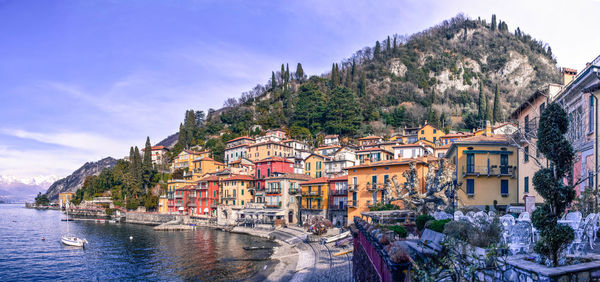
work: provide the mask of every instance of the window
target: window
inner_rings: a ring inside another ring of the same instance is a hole
[[[509,173],[508,166],[508,155],[506,154],[501,154],[500,159],[500,173],[504,175],[506,175]]]
[[[524,193],[529,193],[529,177],[525,177],[524,180]]]
[[[508,189],[508,180],[501,180],[501,195],[503,196],[507,196],[509,192]]]
[[[466,183],[467,187],[467,195],[473,196],[474,194],[474,179],[467,179]]]
[[[589,188],[592,188],[594,186],[593,177],[593,172],[588,172],[588,180]]]
[[[244,190],[242,188],[241,193],[242,197],[244,194]],[[242,202],[242,204],[243,204],[243,203]]]
[[[424,134],[424,130],[421,130],[421,134]]]
[[[545,109],[546,103],[542,103],[539,108],[540,110],[539,115],[540,113],[540,117],[541,115]]]
[[[267,177],[270,177],[271,175],[271,171],[269,167],[267,170]]]
[[[433,141],[435,144],[436,140],[436,137],[433,137]]]
[[[529,146],[525,146],[524,149],[524,162],[528,162],[529,160]]]
[[[473,173],[474,171],[474,154],[472,153],[467,153],[466,172],[469,173]]]
[[[526,115],[524,119],[524,121],[525,133],[529,133],[530,130],[529,125],[529,115]]]
[[[433,132],[435,134],[437,133],[437,130],[436,129],[433,129]],[[434,138],[435,138],[435,137]],[[435,140],[435,139],[434,139]]]
[[[384,175],[384,184],[388,182],[389,178],[389,175]]]
[[[310,171],[310,162],[307,162],[306,165],[306,170],[309,171]]]

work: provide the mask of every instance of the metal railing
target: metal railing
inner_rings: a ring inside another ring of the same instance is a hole
[[[335,189],[331,191],[331,194],[334,195],[347,195],[348,193],[348,189]]]
[[[358,184],[349,184],[348,186],[348,190],[352,192],[357,192],[359,191],[358,186]]]
[[[514,177],[515,175],[516,168],[512,166],[478,166],[470,165],[463,168],[463,176],[507,176]]]

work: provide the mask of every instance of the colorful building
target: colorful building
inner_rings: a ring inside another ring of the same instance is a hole
[[[193,161],[193,170],[191,174],[193,181],[197,181],[204,176],[226,168],[225,164],[217,161],[209,157],[205,157]],[[190,176],[190,174],[188,173],[183,176]]]
[[[474,136],[474,134],[470,132],[458,132],[456,133],[451,133],[444,135],[439,138],[440,142],[440,145],[449,145],[456,141],[459,141],[466,138]]]
[[[180,179],[172,179],[167,182],[167,210],[169,213],[178,211],[178,206],[176,206],[175,193],[176,190],[192,184],[191,181],[189,184],[186,180]]]
[[[325,177],[336,177],[340,176],[347,175],[347,171],[346,168],[352,166],[356,165],[358,162],[356,155],[356,151],[349,147],[342,147],[325,161]]]
[[[302,191],[301,210],[301,214],[302,222],[305,222],[309,216],[321,216],[325,218],[327,217],[328,203],[328,193],[329,195],[328,178],[326,177],[321,177],[315,179],[304,182],[300,184]]]
[[[173,161],[171,165],[171,173],[178,169],[190,172],[193,168],[193,161],[206,157],[209,157],[210,151],[206,150],[207,151],[201,151],[183,150]]]
[[[459,186],[456,198],[458,206],[473,206],[481,208],[487,206],[492,207],[496,204],[501,208],[517,203],[520,198],[517,179],[518,161],[518,149],[511,145],[506,135],[480,135],[454,142],[449,149],[445,157],[456,166],[457,182]]]
[[[152,146],[151,149],[151,155],[152,163],[155,165],[163,165],[167,163],[166,153],[170,150],[167,147],[163,146]],[[142,154],[145,154],[145,148],[142,148]]]
[[[379,143],[383,140],[380,136],[376,136],[372,135],[372,136],[363,137],[358,139],[359,141],[359,145],[364,148],[375,147],[377,147]]]
[[[394,157],[392,158],[397,159],[409,159],[413,158],[422,157],[428,154],[428,151],[423,145],[419,144],[400,144],[402,145],[397,145],[393,146]]]
[[[545,87],[538,89],[511,114],[510,118],[518,123],[520,129],[517,133],[514,138],[519,144],[518,165],[518,194],[521,196],[516,200],[521,204],[524,197],[529,196],[535,197],[536,203],[541,203],[545,201],[537,192],[534,188],[532,183],[534,174],[540,169],[546,167],[547,162],[543,154],[537,152],[537,133],[539,121],[539,117],[546,107],[561,89],[561,86],[556,84],[550,84]]]
[[[293,152],[292,147],[286,145],[282,143],[271,141],[266,141],[268,142],[256,143],[248,146],[248,157],[251,161],[256,162],[263,159],[271,157],[283,157],[285,158],[293,156]]]
[[[60,209],[64,209],[68,205],[75,195],[75,193],[71,192],[61,192],[63,193],[59,193],[58,202]]]
[[[255,202],[260,203],[264,203],[265,178],[273,176],[278,174],[293,173],[294,171],[294,163],[286,158],[276,157],[271,157],[256,162],[255,165]]]
[[[314,178],[319,178],[323,176],[324,176],[325,161],[328,159],[327,157],[319,154],[314,153],[307,157],[304,161],[304,166],[305,166],[304,170],[305,174],[310,176]]]
[[[213,217],[216,216],[217,208],[219,201],[219,177],[215,176],[208,176],[201,179],[198,184],[198,190],[199,194],[198,201],[198,214],[203,215],[209,215]]]
[[[253,138],[247,136],[243,136],[231,140],[226,143],[226,147],[224,151],[224,155],[225,163],[229,164],[230,163],[241,159],[247,157],[248,153],[248,147],[256,142]]]
[[[339,227],[348,225],[348,176],[346,175],[344,176],[336,177],[328,179],[329,191],[328,219],[332,222],[333,225]]]
[[[386,160],[390,160],[394,159],[394,154],[381,148],[373,147],[374,148],[369,148],[363,149],[356,151],[356,154],[360,164],[363,164],[367,162],[374,162]]]
[[[426,140],[435,144],[439,141],[440,137],[444,136],[445,134],[443,131],[436,128],[429,124],[426,124],[420,128],[417,133],[417,136],[418,140]]]
[[[407,181],[403,174],[406,171],[410,169],[410,162],[414,163],[421,193],[425,193],[425,181],[428,170],[428,163],[434,161],[438,161],[438,159],[433,157],[420,157],[422,158],[410,159],[388,160],[362,164],[348,168],[348,194],[347,198],[348,208],[348,220],[351,222],[355,216],[360,216],[361,212],[369,211],[369,208],[383,201],[385,191],[383,189],[386,183],[393,185],[394,176],[398,185],[403,185]],[[402,203],[398,201],[393,203],[402,207]]]
[[[284,173],[265,178],[266,187],[265,192],[265,206],[269,213],[270,214],[281,216],[287,224],[297,224],[299,221],[300,203],[302,198],[301,195],[300,183],[311,179],[309,175],[290,173]]]
[[[254,187],[254,179],[252,176],[244,175],[231,175],[231,176],[224,178],[220,180],[220,190],[218,194],[220,199],[220,204],[225,206],[236,207],[242,208],[246,203],[250,203],[254,202],[254,197],[253,193]]]

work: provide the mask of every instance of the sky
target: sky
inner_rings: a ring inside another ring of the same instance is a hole
[[[202,1],[186,0],[158,1],[146,0],[66,1],[0,0],[0,176],[21,179],[66,176],[86,162],[109,156],[120,158],[126,155],[132,145],[143,146],[147,135],[155,143],[177,131],[186,109],[205,110],[221,107],[228,97],[238,97],[258,84],[266,84],[273,70],[278,70],[282,63],[289,63],[291,71],[299,61],[310,76],[328,72],[332,62],[339,62],[364,47],[393,34],[408,35],[425,29],[461,13],[471,18],[481,17],[490,21],[492,13],[507,23],[511,31],[517,27],[550,45],[560,66],[581,69],[600,54],[597,16],[600,0],[546,1],[318,1]]]

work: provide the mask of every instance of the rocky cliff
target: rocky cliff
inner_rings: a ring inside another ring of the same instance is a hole
[[[76,170],[70,175],[55,182],[50,186],[46,192],[47,197],[52,201],[57,200],[59,193],[64,192],[74,192],[78,189],[81,188],[85,180],[88,176],[95,175],[99,174],[104,168],[110,168],[116,165],[117,160],[111,157],[108,157],[103,159],[96,162],[86,162],[83,166]]]

